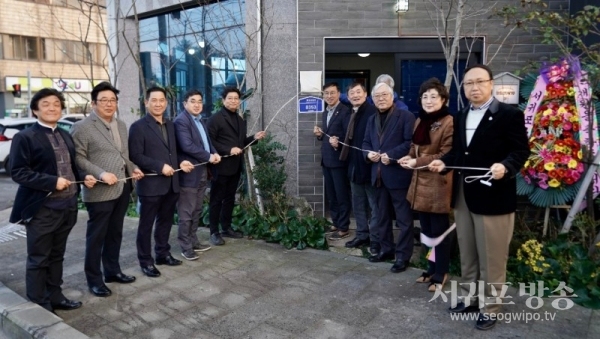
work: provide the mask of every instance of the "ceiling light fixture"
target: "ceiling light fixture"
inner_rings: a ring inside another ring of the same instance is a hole
[[[367,57],[371,54],[369,53],[358,53],[358,56],[362,57],[365,58],[363,57]]]

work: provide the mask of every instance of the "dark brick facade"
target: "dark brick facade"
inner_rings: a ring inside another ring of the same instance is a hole
[[[298,71],[324,71],[324,37],[352,37],[437,36],[431,17],[431,6],[428,0],[410,0],[409,12],[399,15],[393,11],[395,1],[369,0],[298,0]],[[553,47],[540,44],[540,37],[527,30],[514,30],[504,42],[508,31],[499,17],[494,17],[491,7],[495,3],[497,8],[508,5],[519,5],[519,1],[511,0],[498,1],[478,0],[469,2],[482,13],[463,22],[463,36],[483,36],[485,40],[485,58],[496,73],[508,71],[512,72],[523,67],[530,61],[546,57],[555,51]],[[311,132],[315,123],[315,114],[298,114],[298,193],[310,202],[317,214],[323,213],[323,192],[319,145]],[[548,1],[550,9],[569,9],[569,0]]]

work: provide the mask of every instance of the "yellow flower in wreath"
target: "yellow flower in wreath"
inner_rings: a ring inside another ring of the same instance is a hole
[[[560,182],[559,181],[555,179],[551,179],[548,183],[549,186],[555,188],[560,186]]]
[[[553,162],[549,162],[545,164],[544,163],[544,168],[546,171],[550,171],[555,169],[555,163]]]
[[[570,159],[568,163],[568,167],[571,169],[575,169],[576,168],[578,164],[576,160],[574,159]]]

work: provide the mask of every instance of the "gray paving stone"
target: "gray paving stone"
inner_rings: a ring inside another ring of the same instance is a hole
[[[474,330],[474,321],[452,321],[447,310],[449,305],[440,298],[429,302],[434,294],[427,291],[427,285],[414,282],[422,270],[411,268],[400,274],[389,273],[390,263],[372,264],[365,258],[311,249],[302,251],[285,249],[279,245],[244,239],[227,241],[226,246],[216,247],[202,254],[200,259],[174,267],[159,266],[163,276],[149,279],[140,272],[135,249],[137,220],[126,219],[121,264],[125,273],[136,275],[137,281],[131,284],[108,284],[114,294],[107,298],[96,298],[89,293],[81,264],[85,248],[85,223],[88,216],[82,214],[69,239],[65,261],[64,292],[69,298],[83,301],[83,307],[73,311],[57,311],[65,324],[93,338],[313,338],[452,338],[456,337],[507,338],[556,338],[565,337],[594,338],[600,337],[600,313],[576,306],[566,311],[555,311],[548,300],[538,312],[557,312],[554,322],[527,322],[523,320],[499,323],[493,331],[483,332]],[[22,297],[5,296],[0,285],[0,302],[18,306],[24,302],[24,240],[18,239],[8,249],[6,264],[11,270],[0,270],[0,280]],[[505,305],[503,312],[533,312],[525,307],[525,300],[514,289],[509,291],[515,305]],[[176,244],[176,226],[171,233],[171,244]],[[201,228],[198,234],[206,240],[208,230]],[[56,329],[62,329],[59,319],[52,318]],[[0,247],[0,255],[4,254],[5,247]],[[172,254],[179,255],[175,247]]]

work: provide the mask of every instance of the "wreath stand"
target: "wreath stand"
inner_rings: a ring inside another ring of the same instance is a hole
[[[569,213],[571,209],[571,205],[551,205],[547,207],[546,207],[545,211],[543,227],[543,232],[542,236],[545,237],[547,233],[548,224],[549,222],[550,210],[553,209],[566,209]]]

